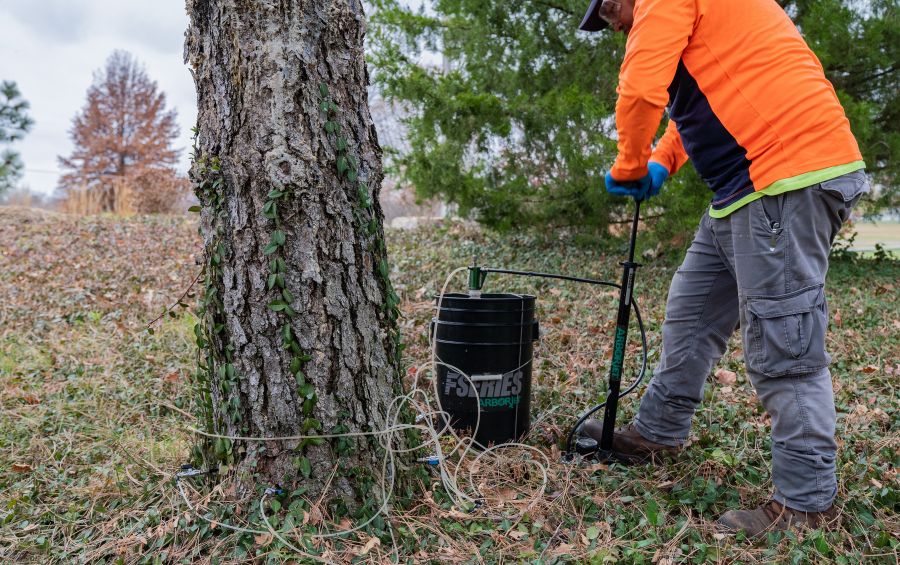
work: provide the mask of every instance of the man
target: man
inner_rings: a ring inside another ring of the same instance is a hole
[[[616,432],[612,449],[628,461],[650,461],[663,454],[674,454],[689,436],[691,418],[700,400],[705,379],[724,352],[729,336],[740,326],[747,374],[771,420],[773,499],[756,509],[729,511],[719,518],[721,527],[754,536],[795,525],[817,526],[835,518],[835,408],[824,338],[828,322],[824,285],[831,242],[861,195],[869,190],[860,153],[842,108],[820,64],[782,9],[772,0],[593,0],[580,29],[594,32],[609,26],[628,35],[617,91],[618,156],[605,181],[609,192],[641,199],[657,194],[664,181],[689,159],[715,194],[686,256],[671,284],[666,308],[661,359],[632,424]],[[666,105],[671,121],[654,150],[651,144]],[[579,432],[599,439],[601,423],[589,420]]]

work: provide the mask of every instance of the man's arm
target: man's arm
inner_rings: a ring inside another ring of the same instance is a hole
[[[678,63],[692,33],[695,21],[696,7],[694,0],[636,0],[634,24],[627,39],[625,57],[620,70],[616,111],[616,122],[618,133],[618,155],[611,171],[613,179],[623,181],[640,179],[648,174],[647,163],[651,154],[651,144],[669,97],[668,90],[676,71]]]
[[[653,151],[650,160],[661,164],[667,169],[670,175],[674,175],[688,159],[674,121],[670,119],[664,133],[656,147]]]

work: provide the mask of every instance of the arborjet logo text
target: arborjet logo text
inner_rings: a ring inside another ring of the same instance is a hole
[[[444,384],[444,395],[475,398],[477,393],[481,407],[515,406],[519,404],[523,375],[522,370],[503,374],[501,378],[489,378],[485,379],[486,375],[475,375],[472,383],[460,374],[453,372],[448,372]]]

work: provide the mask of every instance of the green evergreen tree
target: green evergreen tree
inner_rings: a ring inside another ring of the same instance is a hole
[[[461,211],[494,228],[564,226],[600,229],[621,215],[628,201],[605,194],[602,176],[616,155],[614,113],[618,70],[624,53],[624,37],[618,34],[578,32],[577,27],[587,5],[587,0],[528,0],[517,2],[490,0],[430,0],[424,9],[411,9],[394,0],[375,0],[374,39],[370,43],[376,81],[386,98],[408,108],[408,150],[396,156],[392,164],[424,198],[436,196],[459,205]],[[878,0],[857,10],[849,0],[800,0],[785,7],[822,59],[827,73],[838,89],[875,180],[889,188],[881,204],[887,203],[896,182],[899,113],[896,69],[899,39],[895,0]],[[687,166],[669,181],[648,212],[661,238],[693,229],[711,194],[691,167]]]
[[[23,138],[33,125],[33,121],[28,115],[29,103],[22,98],[17,86],[13,81],[3,81],[0,85],[0,145],[7,145]],[[23,166],[18,154],[10,149],[6,148],[0,152],[0,196],[13,187],[20,177]]]

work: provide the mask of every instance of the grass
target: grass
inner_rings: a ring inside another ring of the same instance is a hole
[[[410,506],[393,510],[392,537],[384,520],[348,539],[307,546],[337,562],[385,562],[396,551],[402,562],[666,563],[897,563],[900,550],[898,397],[900,310],[897,261],[841,261],[833,263],[828,284],[832,324],[829,336],[838,412],[840,523],[831,529],[772,535],[758,544],[716,534],[713,519],[726,509],[765,501],[770,492],[768,423],[743,372],[739,342],[735,339],[719,366],[737,373],[737,383],[726,388],[710,376],[702,407],[696,415],[692,443],[679,460],[657,467],[575,466],[558,463],[559,443],[578,412],[604,394],[616,295],[570,283],[548,283],[490,275],[487,288],[536,293],[543,335],[536,350],[530,443],[550,459],[547,490],[541,493],[527,462],[480,469],[485,508],[467,515],[454,508],[432,470]],[[189,512],[173,487],[171,476],[189,457],[192,401],[186,379],[194,367],[193,320],[187,311],[165,318],[153,336],[142,329],[193,280],[199,243],[192,221],[168,218],[77,218],[18,209],[0,212],[0,563],[169,563],[306,562],[269,536],[241,535],[208,525]],[[407,364],[419,364],[427,358],[426,329],[433,297],[449,270],[477,258],[482,264],[616,279],[624,248],[619,241],[597,248],[560,237],[497,236],[453,225],[388,234],[395,283],[402,298]],[[637,291],[650,335],[651,361],[657,359],[665,295],[674,267],[671,261],[647,259],[638,274]],[[189,496],[219,523],[255,523],[256,496],[232,505],[233,493],[200,489]],[[336,527],[311,509],[282,498],[268,509],[275,520],[308,519],[305,530]],[[622,401],[622,422],[632,415],[637,402],[632,397]],[[631,343],[626,379],[631,379],[638,347]],[[522,516],[519,510],[533,498],[537,504]]]

